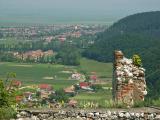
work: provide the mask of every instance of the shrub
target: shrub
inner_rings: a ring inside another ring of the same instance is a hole
[[[142,62],[140,56],[135,54],[134,56],[133,54],[132,61],[133,59],[133,64],[139,67],[142,66]]]
[[[0,120],[10,120],[10,118],[15,118],[16,116],[16,111],[11,107],[3,107],[1,108],[0,109]]]
[[[10,106],[14,105],[15,101],[14,100],[14,94],[10,93],[8,93],[10,92],[5,89],[7,88],[5,88],[2,80],[0,80],[0,119],[2,120],[6,119],[5,120],[11,119],[9,118],[14,118],[16,114],[16,112],[14,108]]]
[[[57,90],[55,93],[55,94],[52,95],[52,93],[49,98],[51,100],[55,99],[57,102],[61,102],[62,101],[67,102],[69,100],[69,96],[65,93],[63,89],[59,89],[61,90]]]

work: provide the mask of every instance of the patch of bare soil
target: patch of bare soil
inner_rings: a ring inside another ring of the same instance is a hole
[[[68,74],[73,72],[71,71],[59,71],[62,73],[68,73]]]
[[[52,80],[55,78],[51,77],[46,76],[48,77],[43,77],[43,79]]]

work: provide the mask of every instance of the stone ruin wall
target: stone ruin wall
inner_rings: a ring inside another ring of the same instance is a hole
[[[146,88],[145,73],[145,69],[141,67],[135,66],[132,59],[128,59],[123,55],[122,51],[115,51],[114,56],[115,57],[113,75],[113,84],[112,82],[113,88],[113,99],[114,99],[116,103],[120,103],[124,104],[129,107],[133,106],[136,101],[144,101],[144,97],[147,93]]]
[[[95,110],[91,109],[89,110],[71,109],[51,110],[52,109],[45,111],[47,110],[33,110],[29,109],[31,110],[19,110],[16,119],[10,119],[13,120],[160,120],[160,112],[159,110],[147,109],[140,109],[130,110],[130,111],[122,109],[116,110],[117,109],[112,110],[106,109],[99,109]]]

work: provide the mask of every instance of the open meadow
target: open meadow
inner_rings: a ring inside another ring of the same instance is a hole
[[[54,87],[57,88],[63,88],[63,87],[71,85],[79,81],[75,80],[70,80],[71,72],[82,70],[84,70],[89,74],[92,72],[94,72],[98,75],[96,76],[103,77],[101,76],[105,77],[101,79],[107,80],[106,81],[111,79],[112,75],[112,64],[110,63],[101,63],[93,60],[85,59],[87,58],[82,58],[81,61],[81,65],[79,66],[68,66],[56,64],[49,64],[25,63],[20,63],[2,62],[0,63],[0,67],[1,69],[0,74],[0,78],[5,79],[7,73],[12,72],[16,73],[16,79],[22,81],[22,84],[26,85],[31,84],[38,84],[42,83],[53,84]]]

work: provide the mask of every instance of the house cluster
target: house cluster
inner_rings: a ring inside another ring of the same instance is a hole
[[[67,38],[78,38],[82,36],[82,33],[79,31],[70,31],[68,32],[67,32],[53,36],[45,36],[44,38],[45,42],[49,43],[53,40],[60,40],[58,41],[63,42],[67,40]]]
[[[37,91],[39,92],[39,97],[42,99],[48,99],[50,94],[54,94],[55,92],[53,88],[54,87],[48,84],[40,84],[38,87]]]
[[[45,36],[44,38],[45,42],[49,42],[48,43],[52,41],[52,40],[56,40],[56,39],[62,42],[64,42],[64,41],[68,39],[66,38],[78,38],[84,35],[94,35],[99,32],[101,32],[105,29],[102,27],[96,26],[92,27],[94,26],[87,26],[81,25],[77,26],[78,25],[74,26],[71,26],[67,28],[66,27],[67,31],[54,36]],[[92,41],[90,41],[92,45],[93,44]]]
[[[52,96],[56,95],[56,91],[54,89],[52,85],[48,84],[39,84],[38,86],[37,84],[35,88],[34,86],[35,91],[34,92],[28,91],[23,92],[23,94],[16,96],[16,100],[18,104],[21,103],[19,104],[27,105],[29,107],[36,107],[37,104],[41,106],[43,101],[47,101],[46,102],[45,106],[46,104],[48,107],[52,107],[56,105],[58,105],[57,104],[56,100],[49,98]],[[96,73],[94,73],[89,77],[89,81],[88,79],[87,81],[85,75],[81,74],[77,72],[74,72],[71,76],[71,78],[75,80],[75,79],[78,80],[78,84],[72,85],[67,87],[63,89],[64,93],[70,97],[69,101],[66,104],[70,106],[75,107],[78,102],[79,101],[77,101],[71,98],[73,97],[79,92],[83,91],[86,92],[94,91],[93,87],[91,86],[95,85],[95,84],[98,79]],[[12,83],[12,89],[17,88],[15,89],[19,88],[19,90],[26,87],[27,86],[23,86],[22,88],[22,84],[21,81],[15,80]]]
[[[80,73],[76,72],[71,75],[71,79],[82,81],[85,81],[86,79],[85,75],[84,75]]]
[[[37,51],[28,51],[24,53],[20,54],[22,53],[16,52],[13,53],[15,57],[23,60],[30,59],[35,60],[33,61],[37,62],[39,58],[43,57],[47,57],[55,55],[54,54],[53,50],[44,51],[40,50],[35,50]]]
[[[91,87],[93,85],[101,83],[100,82],[100,81],[97,76],[96,72],[91,72],[91,75],[90,73],[89,78],[86,78],[86,76],[80,73],[76,72],[75,72],[71,75],[71,79],[78,80],[79,82],[77,85],[80,89],[85,90],[92,90]]]
[[[93,89],[91,87],[92,84],[89,82],[80,82],[79,85],[80,89],[84,90],[93,91]]]
[[[2,34],[3,38],[10,37],[12,37],[17,39],[28,40],[45,40],[47,42],[51,42],[51,40],[57,39],[61,41],[63,41],[67,39],[69,37],[74,38],[78,38],[82,36],[83,35],[93,35],[99,32],[102,32],[107,27],[103,25],[81,25],[83,24],[77,25],[67,25],[63,24],[65,25],[45,25],[47,26],[42,25],[28,26],[24,26],[8,27],[0,27],[0,33]]]
[[[48,100],[49,99],[49,95],[54,94],[55,94],[55,92],[52,86],[48,84],[40,84],[37,86],[37,90],[34,92],[28,91],[24,92],[20,95],[16,96],[16,101],[19,105],[19,103],[22,104],[28,105],[28,107],[32,107],[39,103],[40,102],[44,100]]]
[[[35,92],[31,92],[29,91],[25,92],[21,95],[17,95],[16,97],[16,101],[18,104],[19,105],[24,105],[28,107],[37,107],[37,104],[39,104],[39,106],[42,106],[42,101],[45,101],[45,105],[47,105],[49,107],[59,107],[56,105],[60,104],[55,101],[57,100],[50,100],[50,95],[55,95],[55,91],[51,85],[47,84],[41,84],[37,86],[37,90]],[[74,85],[71,86],[63,89],[65,93],[66,94],[70,96],[74,96],[76,93],[76,91]],[[67,104],[68,105],[73,107],[74,106],[77,104],[77,101],[72,99],[70,99]]]

